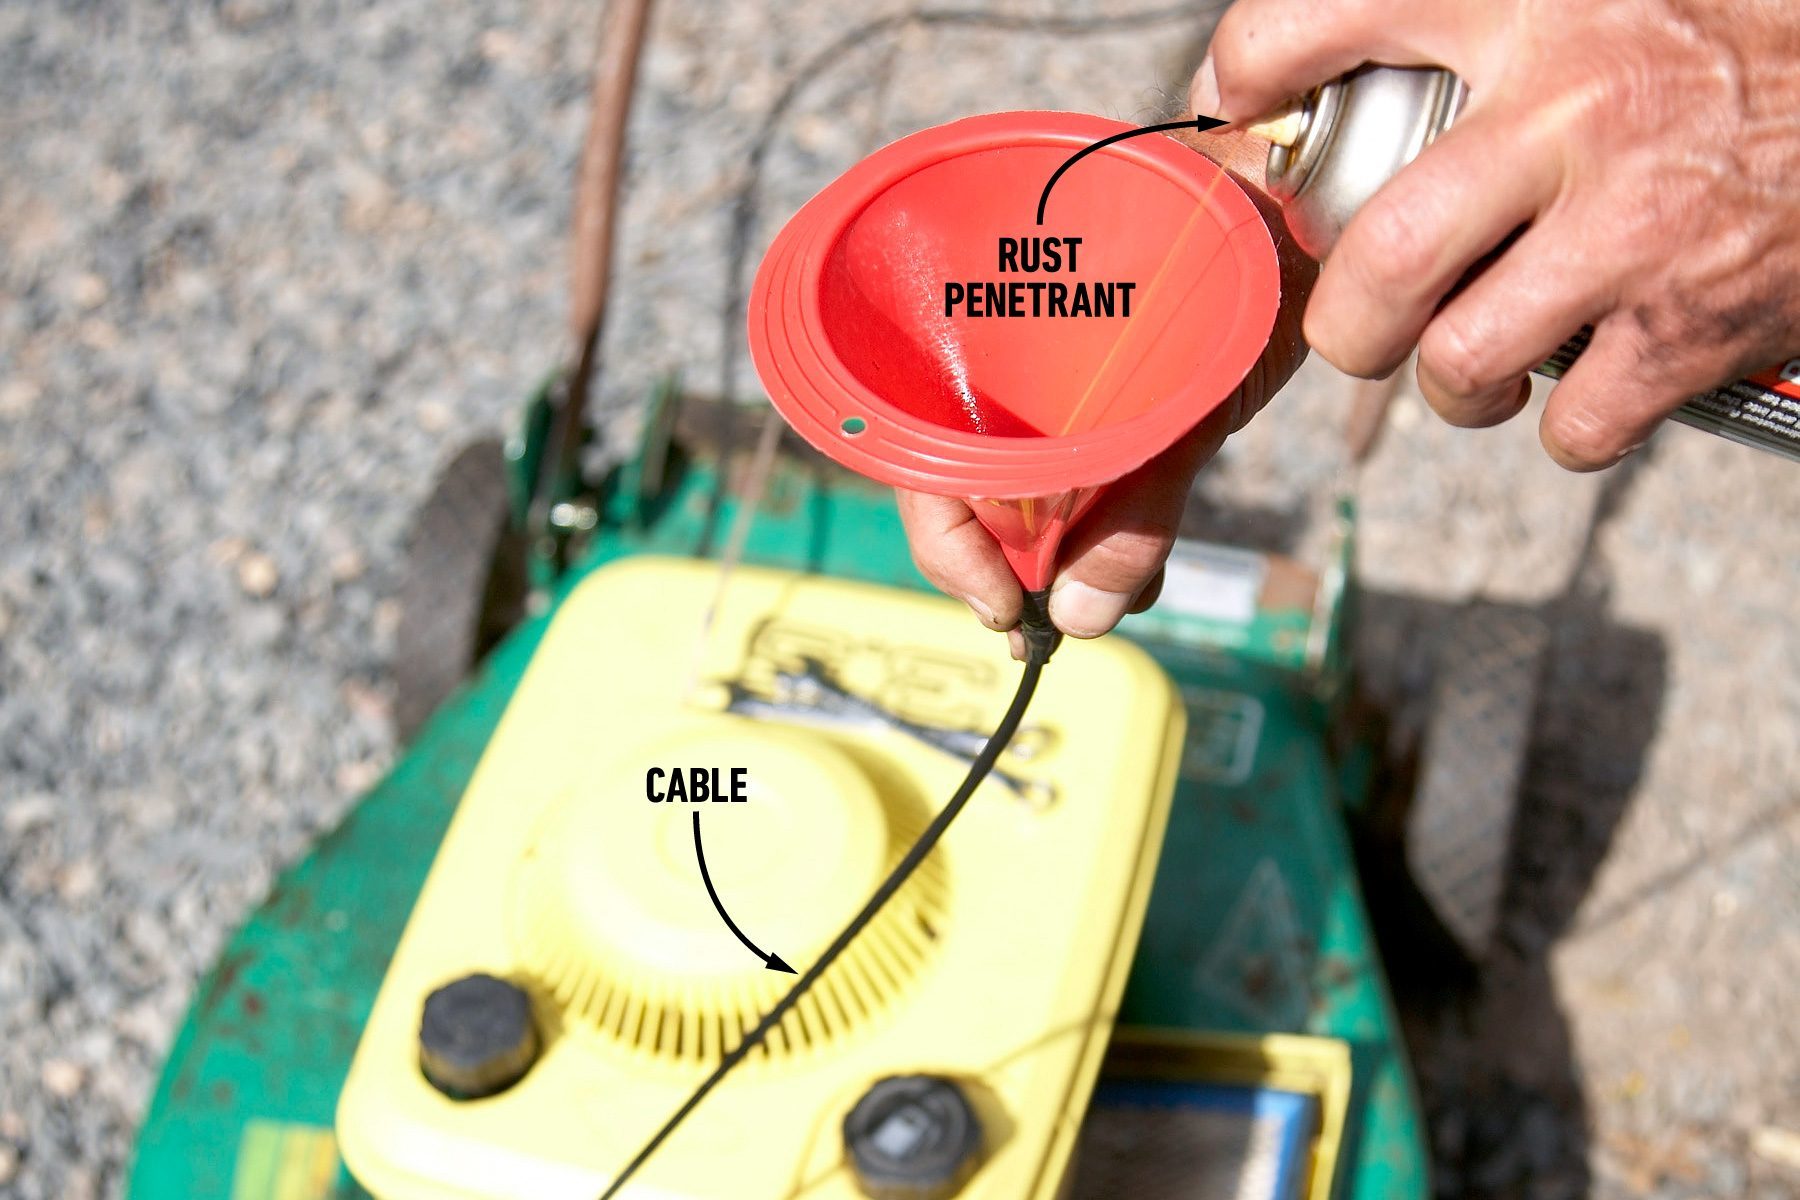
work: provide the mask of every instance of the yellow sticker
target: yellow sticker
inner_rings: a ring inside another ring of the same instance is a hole
[[[256,1118],[246,1124],[239,1146],[231,1200],[330,1200],[335,1195],[340,1163],[334,1133],[330,1128]]]

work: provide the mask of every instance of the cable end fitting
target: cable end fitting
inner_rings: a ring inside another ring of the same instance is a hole
[[[1046,664],[1061,642],[1063,636],[1050,619],[1048,608],[1050,588],[1024,592],[1023,610],[1020,625],[1027,647],[1028,660]]]

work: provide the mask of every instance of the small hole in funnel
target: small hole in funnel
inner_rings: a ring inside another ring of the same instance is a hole
[[[855,436],[864,432],[867,427],[867,423],[862,417],[852,416],[843,419],[840,426],[842,432],[849,436]]]

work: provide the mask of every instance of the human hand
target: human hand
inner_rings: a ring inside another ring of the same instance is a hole
[[[1163,565],[1177,533],[1193,477],[1231,433],[1242,427],[1292,375],[1306,354],[1300,335],[1300,316],[1317,267],[1282,231],[1280,208],[1263,190],[1267,143],[1237,132],[1214,135],[1184,134],[1178,139],[1227,166],[1273,229],[1281,268],[1282,304],[1267,350],[1232,397],[1168,450],[1132,474],[1110,485],[1064,540],[1058,573],[1052,584],[1049,611],[1055,626],[1073,638],[1094,638],[1106,633],[1127,613],[1147,609],[1160,590]],[[1014,658],[1025,658],[1024,640],[1018,629],[1023,592],[996,542],[961,499],[900,490],[896,497],[916,566],[936,587],[968,604],[990,629],[1009,630]]]
[[[1449,5],[1436,0],[1239,0],[1222,19],[1190,95],[1196,111],[1240,121],[1256,119],[1322,82],[1368,62],[1445,65],[1468,83],[1471,99],[1455,125],[1368,202],[1345,229],[1320,276],[1303,324],[1307,343],[1348,374],[1377,378],[1397,368],[1417,344],[1419,387],[1432,406],[1453,425],[1488,426],[1513,417],[1526,404],[1529,371],[1586,323],[1596,327],[1590,346],[1548,398],[1539,433],[1549,455],[1573,470],[1604,468],[1628,454],[1683,400],[1789,356],[1800,324],[1800,137],[1800,6],[1763,0],[1469,0]]]

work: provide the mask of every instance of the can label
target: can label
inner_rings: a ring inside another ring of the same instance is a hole
[[[1800,462],[1800,356],[1782,364],[1691,398],[1672,415],[1679,422]],[[1559,379],[1587,347],[1589,334],[1585,331],[1568,341],[1538,372]]]
[[[1789,360],[1780,367],[1750,377],[1751,381],[1794,400],[1800,400],[1800,356]]]
[[[1452,125],[1460,112],[1467,92],[1449,71],[1434,69],[1367,66],[1318,89],[1306,104],[1311,115],[1300,144],[1270,147],[1270,171],[1288,214],[1290,232],[1314,257],[1323,257],[1351,216],[1376,188]],[[1800,462],[1800,356],[1691,399],[1672,415],[1682,423]],[[1591,330],[1583,330],[1536,370],[1541,374],[1559,379],[1586,347]],[[1411,134],[1419,118],[1425,122],[1422,144]],[[1303,174],[1290,166],[1291,161],[1308,161]],[[1450,81],[1449,92],[1425,81]]]
[[[1676,415],[1678,419],[1738,441],[1768,449],[1792,458],[1800,458],[1800,357],[1775,368],[1752,375],[1746,379],[1692,398]]]

